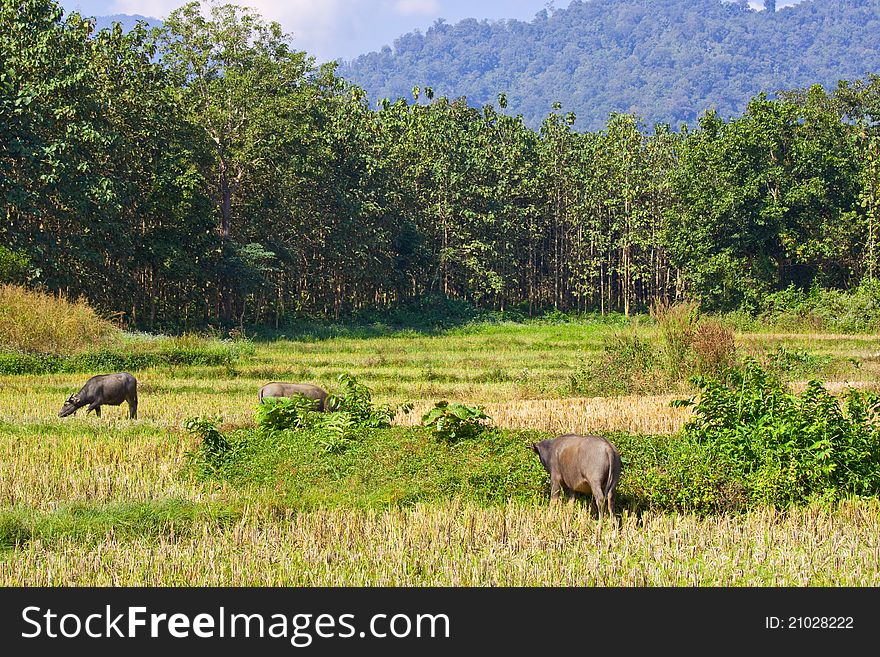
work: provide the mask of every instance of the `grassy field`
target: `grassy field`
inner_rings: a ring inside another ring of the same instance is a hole
[[[689,408],[669,408],[669,400],[689,393],[685,384],[652,394],[586,398],[572,393],[570,376],[580,365],[600,356],[604,338],[621,327],[609,322],[478,325],[435,334],[404,332],[382,336],[257,342],[251,354],[225,366],[170,366],[134,372],[140,384],[139,420],[128,421],[126,407],[104,407],[104,417],[55,417],[65,398],[80,387],[90,373],[0,376],[0,585],[382,585],[877,586],[880,582],[880,508],[876,501],[847,501],[835,506],[703,516],[623,510],[619,526],[607,525],[597,540],[586,503],[549,509],[544,489],[532,486],[521,495],[505,495],[524,483],[494,481],[506,472],[522,472],[526,482],[540,474],[527,450],[515,451],[516,443],[567,431],[654,435],[675,433],[689,417]],[[271,380],[311,381],[334,391],[340,373],[350,373],[371,388],[377,403],[413,402],[414,412],[398,415],[382,449],[324,460],[316,447],[313,464],[265,458],[260,469],[224,479],[199,477],[189,465],[198,440],[182,428],[187,417],[219,416],[226,432],[253,425],[257,388]],[[799,354],[794,387],[817,374],[835,391],[851,386],[880,389],[880,336],[753,333],[736,335],[739,350],[756,355],[781,348]],[[498,426],[512,430],[502,451],[430,455],[431,444],[414,428],[422,414],[441,398],[483,406]],[[469,464],[461,479],[435,486],[423,498],[380,470],[384,458],[414,465],[399,480],[416,481],[436,463]],[[323,474],[318,466],[329,468],[328,481],[345,481],[350,493],[314,485]],[[658,339],[649,325],[638,327],[648,340]],[[621,491],[632,485],[623,473]],[[480,495],[468,486],[479,481]]]

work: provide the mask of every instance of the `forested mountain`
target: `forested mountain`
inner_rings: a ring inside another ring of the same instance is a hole
[[[574,0],[567,8],[540,12],[531,22],[466,20],[453,24],[438,21],[424,33],[416,31],[399,37],[391,48],[363,55],[341,66],[338,74],[365,89],[370,99],[408,97],[414,85],[432,87],[437,96],[466,97],[472,105],[496,102],[499,93],[506,93],[509,113],[522,113],[528,126],[536,128],[557,100],[578,117],[577,129],[601,129],[612,112],[637,114],[650,125],[664,121],[676,128],[683,122],[693,125],[700,114],[712,107],[724,118],[743,112],[749,99],[759,93],[818,84],[833,87],[839,79],[852,79],[880,69],[880,0],[809,0],[775,11],[755,11],[743,0]]]

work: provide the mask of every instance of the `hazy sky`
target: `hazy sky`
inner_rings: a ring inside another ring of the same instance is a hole
[[[537,12],[550,5],[562,8],[569,6],[568,0],[435,0],[233,0],[233,4],[253,6],[265,19],[278,21],[285,31],[293,34],[295,47],[314,55],[319,62],[335,59],[350,59],[364,53],[393,45],[394,38],[418,28],[423,31],[441,17],[452,24],[464,18],[491,19],[511,18],[530,21]],[[138,14],[162,19],[173,9],[184,4],[186,0],[59,0],[66,11],[77,11],[88,16],[119,14]],[[795,4],[801,0],[778,0],[777,8]],[[749,1],[754,8],[763,8],[763,0]]]

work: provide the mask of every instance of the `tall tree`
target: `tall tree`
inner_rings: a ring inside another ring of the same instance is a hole
[[[291,36],[283,33],[278,22],[265,23],[254,10],[230,4],[211,3],[207,12],[199,2],[191,2],[172,12],[164,23],[162,60],[180,87],[184,104],[196,124],[201,127],[214,152],[211,176],[218,217],[218,232],[221,240],[222,274],[219,286],[221,315],[226,322],[232,319],[236,267],[241,261],[236,233],[249,218],[237,215],[242,202],[241,195],[272,162],[278,148],[285,148],[284,139],[293,136],[284,124],[297,124],[309,94],[307,79],[314,69],[313,58],[291,48]]]

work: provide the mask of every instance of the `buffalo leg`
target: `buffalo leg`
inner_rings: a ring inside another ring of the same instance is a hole
[[[136,399],[128,401],[130,419],[137,419],[137,411],[138,403]]]
[[[551,503],[554,503],[558,501],[560,492],[562,486],[561,477],[551,477],[551,496],[550,494]]]

